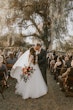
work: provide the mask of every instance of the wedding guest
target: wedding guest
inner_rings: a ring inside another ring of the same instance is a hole
[[[63,65],[63,61],[61,57],[58,57],[57,60],[56,64],[55,62],[54,71],[55,69],[54,75],[54,79],[56,79],[57,81],[57,79],[60,74],[61,69]]]
[[[0,55],[0,80],[4,79],[4,84],[7,85],[8,76],[7,72],[7,68],[5,64],[3,64],[3,56]]]
[[[14,56],[13,53],[10,53],[9,58],[6,59],[6,62],[8,70],[11,70],[12,67],[17,60]]]
[[[1,48],[0,51],[0,55],[3,55],[3,52]]]
[[[8,60],[6,60],[8,64],[14,64],[15,63],[17,59],[15,58],[13,53],[10,53],[9,58],[6,59]]]
[[[68,70],[67,71],[58,77],[58,79],[60,83],[60,89],[63,90],[64,90],[63,86],[67,80],[68,76],[68,75],[73,73],[73,59],[71,62],[71,67],[66,69]]]
[[[50,62],[50,69],[51,75],[54,71],[55,59],[53,55]]]
[[[65,59],[65,64],[67,67],[67,68],[71,67],[71,59],[70,61],[69,56],[66,56]]]
[[[18,56],[18,60],[20,57],[23,53],[23,49],[20,49]]]

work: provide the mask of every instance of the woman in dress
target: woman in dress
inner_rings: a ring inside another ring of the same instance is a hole
[[[62,59],[63,58],[59,57],[58,56],[57,61],[55,64],[54,69],[55,70],[54,75],[54,80],[55,78],[58,82],[58,77],[60,74],[61,68],[62,68],[64,64]]]
[[[34,98],[38,98],[46,94],[47,94],[48,88],[47,90],[47,86],[44,80],[41,72],[38,65],[37,60],[36,53],[34,49],[35,48],[31,48],[31,49],[25,52],[19,59],[15,64],[12,69],[11,74],[12,77],[17,79],[16,89],[15,93],[21,95],[23,99]],[[23,77],[22,79],[21,76],[23,74],[22,69],[24,66],[24,65],[29,67],[33,67],[34,71],[33,70],[33,75],[32,73],[30,77],[29,75],[29,79],[27,79],[26,83]]]

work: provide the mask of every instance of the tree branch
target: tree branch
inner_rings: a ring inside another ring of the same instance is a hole
[[[36,28],[39,33],[39,34],[43,34],[42,33],[35,22],[31,17],[30,20],[31,20],[33,24]]]
[[[38,34],[34,33],[35,34],[23,35],[23,37],[25,37],[34,36],[39,38],[40,36]]]
[[[73,7],[66,10],[67,11],[73,10]]]

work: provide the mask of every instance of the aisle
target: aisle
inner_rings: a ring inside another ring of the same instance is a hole
[[[38,99],[30,99],[24,100],[20,97],[22,96],[16,95],[15,96],[14,90],[15,90],[14,86],[15,88],[15,83],[16,81],[12,79],[9,80],[10,86],[5,92],[5,94],[4,94],[6,99],[4,101],[1,96],[0,94],[0,110],[73,110],[73,98],[66,98],[64,94],[65,93],[62,93],[59,89],[59,87],[53,79],[53,76],[48,73],[50,72],[46,73],[49,75],[47,75],[48,81],[48,90],[49,88],[48,94]]]
[[[61,91],[60,92],[59,84],[58,86],[55,80],[54,81],[53,75],[49,74],[48,75],[48,80],[50,92],[49,90],[50,97],[52,94],[53,98],[52,98],[54,102],[55,100],[56,107],[58,107],[54,110],[73,110],[73,97],[65,97],[65,93]]]

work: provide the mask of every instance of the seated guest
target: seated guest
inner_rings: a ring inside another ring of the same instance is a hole
[[[6,59],[6,62],[8,69],[11,69],[14,64],[15,63],[17,59],[14,57],[13,53],[10,53],[9,58]]]
[[[65,67],[65,56],[63,55],[61,57],[64,65]]]
[[[0,56],[2,53],[1,48],[0,50]]]
[[[58,56],[57,61],[55,64],[54,68],[56,71],[59,67],[59,69],[63,66],[63,62],[61,57],[59,57]]]
[[[67,68],[71,67],[71,61],[69,60],[69,56],[65,56],[64,60],[63,63],[64,61],[64,66],[62,68],[60,72],[60,76],[61,75],[67,71]]]
[[[52,56],[50,63],[50,72],[53,73],[54,72],[54,68],[55,62],[54,56]]]
[[[5,64],[3,64],[3,56],[0,55],[0,81],[3,80],[5,85],[8,85],[6,84],[8,77],[7,72],[7,68]]]
[[[67,68],[71,67],[71,59],[70,61],[69,56],[66,56],[65,59],[65,65]]]
[[[61,75],[65,72],[67,71],[67,66],[64,65],[61,69],[60,74]]]
[[[67,71],[60,76],[59,75],[58,79],[60,83],[60,86],[62,90],[64,89],[63,86],[66,82],[69,74],[73,73],[73,61],[72,59],[71,66],[71,67],[67,69]]]
[[[13,54],[14,53],[10,53],[9,58],[6,59],[6,63],[8,71],[8,75],[10,76],[10,71],[12,68],[14,64],[17,60],[16,56],[15,58]]]
[[[72,60],[72,55],[70,55],[69,57],[70,63]]]

